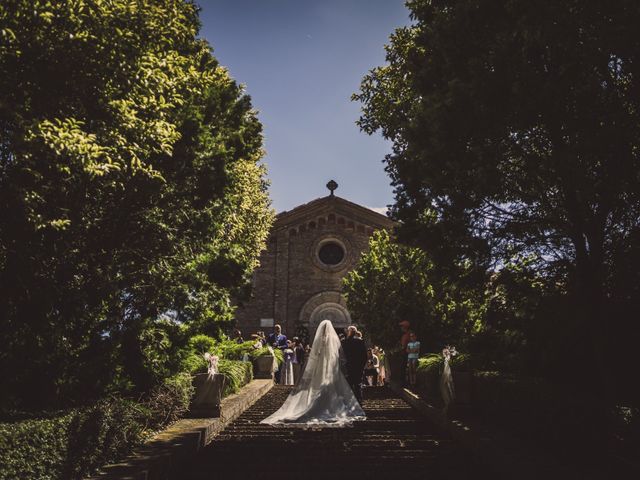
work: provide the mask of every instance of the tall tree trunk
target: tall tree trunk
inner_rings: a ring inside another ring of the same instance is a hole
[[[589,388],[589,394],[585,401],[591,396],[596,403],[597,415],[592,419],[594,438],[594,449],[605,448],[608,437],[608,414],[614,402],[614,387],[610,374],[610,362],[607,353],[607,334],[605,314],[604,275],[604,259],[602,245],[591,243],[581,242],[581,247],[577,249],[576,262],[576,310],[582,318],[584,324],[588,329],[592,347],[594,372],[596,381]]]

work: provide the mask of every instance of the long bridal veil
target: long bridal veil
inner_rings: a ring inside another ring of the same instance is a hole
[[[340,369],[340,341],[330,321],[325,319],[320,324],[317,330],[302,378],[281,407],[274,413],[260,422],[267,424],[286,423],[291,424],[344,426],[356,420],[363,420],[365,415]]]

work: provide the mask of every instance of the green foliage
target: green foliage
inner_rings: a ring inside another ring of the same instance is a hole
[[[14,423],[0,423],[0,477],[4,480],[23,477],[46,479],[53,479],[60,478],[60,464],[66,453],[67,443],[66,433],[75,414],[67,414],[53,419],[41,420],[30,420]]]
[[[193,353],[189,353],[182,359],[181,366],[181,370],[190,374],[193,375],[200,373],[206,373],[208,369],[207,363],[202,354]]]
[[[239,343],[229,339],[225,339],[218,344],[217,350],[222,358],[230,360],[243,360],[245,354],[250,355],[255,350],[252,345],[256,342],[250,341]]]
[[[566,340],[570,329],[573,343],[589,348],[604,392],[612,392],[628,383],[621,378],[617,387],[607,384],[613,378],[606,363],[612,355],[632,349],[638,339],[623,339],[626,349],[618,344],[619,331],[636,331],[631,320],[616,321],[610,313],[636,309],[640,301],[637,283],[640,219],[640,94],[638,68],[640,52],[636,32],[640,12],[631,1],[607,3],[572,1],[559,2],[447,0],[412,0],[407,3],[414,24],[396,30],[387,46],[387,64],[369,72],[354,99],[362,103],[361,129],[370,134],[378,131],[394,145],[385,162],[397,194],[393,214],[400,223],[399,240],[423,247],[443,266],[467,260],[486,268],[499,268],[515,258],[529,258],[538,277],[544,277],[574,304],[570,314],[556,320],[567,323],[557,337],[549,330],[555,344]],[[537,306],[515,299],[513,314],[521,307],[535,313],[527,323],[544,322],[549,304],[544,299]],[[502,341],[517,340],[517,335],[503,335]]]
[[[102,465],[122,458],[149,436],[153,430],[160,429],[176,420],[187,411],[193,392],[191,376],[187,374],[180,374],[169,378],[152,390],[142,403],[116,397],[101,400],[89,407],[77,409],[46,419],[33,419],[10,423],[0,423],[0,479],[31,478],[58,480],[84,478]]]
[[[429,374],[439,376],[442,372],[444,364],[444,357],[440,354],[431,353],[420,358],[419,357],[417,371],[423,371]],[[450,366],[453,371],[463,371],[467,372],[473,370],[472,356],[468,354],[458,354],[450,359]]]
[[[151,428],[160,428],[177,420],[183,416],[188,411],[191,399],[195,391],[192,382],[192,376],[188,373],[184,372],[165,379],[163,383],[157,386],[149,393],[148,398],[145,402],[145,406],[150,410],[152,421]]]
[[[442,354],[429,354],[420,358],[419,358],[417,370],[431,373],[436,372],[440,373],[442,369],[444,360]]]
[[[147,321],[143,323],[138,337],[139,346],[142,359],[141,366],[141,377],[143,377],[146,384],[157,384],[177,371],[178,365],[177,353],[184,337],[183,329],[171,321],[161,319],[156,321]]]
[[[602,429],[603,424],[599,422],[599,408],[593,391],[587,392],[573,389],[566,384],[554,384],[540,378],[519,376],[494,372],[475,372],[474,377],[474,404],[485,417],[495,425],[522,436],[533,443],[543,444],[552,449],[561,449],[564,455],[575,455],[583,461],[586,452],[601,452],[608,436]]]
[[[197,5],[184,0],[156,0],[95,2],[84,0],[65,2],[6,0],[0,6],[0,164],[0,317],[1,370],[15,372],[3,386],[0,407],[36,408],[78,403],[121,389],[142,391],[178,370],[180,359],[175,354],[189,335],[203,333],[216,336],[233,318],[235,299],[244,295],[273,218],[267,193],[260,124],[245,92],[213,57],[208,43],[198,37]]]
[[[217,348],[217,341],[213,338],[209,336],[203,334],[199,334],[194,336],[189,339],[188,344],[189,349],[194,352],[198,353],[201,355],[205,353],[205,352],[214,353]]]
[[[81,479],[105,462],[119,458],[127,453],[145,438],[146,425],[150,417],[149,411],[143,406],[133,401],[113,398],[101,401],[89,408],[75,410],[52,419],[40,420],[28,420],[20,422],[0,424],[0,478]]]
[[[224,359],[219,362],[219,372],[225,376],[225,386],[223,392],[223,397],[237,392],[242,387],[250,382],[253,378],[253,370],[252,363],[233,360],[226,360]]]
[[[468,336],[482,317],[481,293],[460,287],[460,283],[449,280],[440,273],[429,255],[421,249],[405,247],[394,242],[387,231],[378,231],[370,240],[368,252],[362,255],[356,268],[347,275],[344,282],[344,288],[352,318],[363,324],[373,342],[389,349],[397,348],[401,333],[398,326],[399,320],[409,320],[424,350],[436,350],[449,343],[458,344]],[[464,278],[465,268],[459,268],[460,278]]]
[[[250,353],[251,358],[255,358],[259,356],[266,356],[271,355],[275,357],[279,365],[283,364],[284,359],[284,355],[281,349],[271,349],[265,346],[261,348],[252,350]]]

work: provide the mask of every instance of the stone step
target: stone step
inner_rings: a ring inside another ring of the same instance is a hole
[[[290,387],[276,386],[231,424],[208,446],[202,450],[194,461],[180,469],[178,478],[197,480],[220,478],[269,478],[280,479],[293,478],[316,479],[360,478],[365,476],[412,478],[478,478],[482,476],[481,471],[468,455],[450,440],[441,436],[433,427],[416,414],[412,408],[384,387],[365,389],[363,406],[368,420],[354,423],[352,427],[342,428],[305,429],[297,427],[263,425],[258,422],[279,408],[291,391]]]

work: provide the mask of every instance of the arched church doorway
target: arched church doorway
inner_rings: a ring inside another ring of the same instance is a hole
[[[343,296],[338,291],[326,291],[315,295],[308,299],[301,310],[299,318],[299,324],[307,329],[310,342],[314,338],[316,330],[321,321],[326,320],[330,320],[337,331],[341,331],[351,324],[351,318],[349,313]]]

